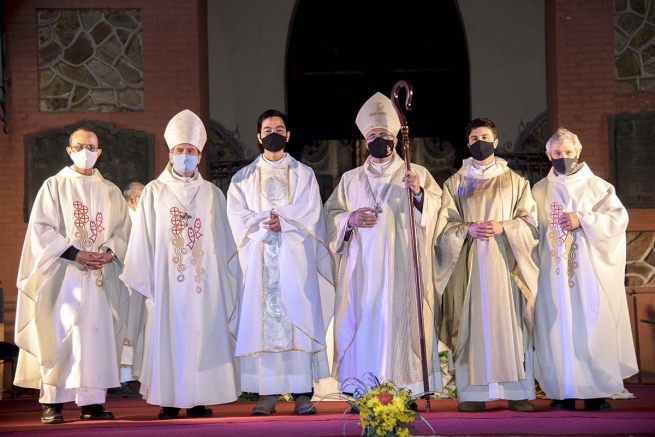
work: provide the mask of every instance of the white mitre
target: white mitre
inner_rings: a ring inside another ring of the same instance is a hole
[[[185,109],[174,116],[169,122],[165,130],[164,137],[170,150],[177,145],[186,143],[196,146],[202,152],[207,139],[206,131],[203,122],[196,114],[189,110]]]
[[[400,120],[392,104],[391,100],[379,92],[377,92],[362,106],[356,118],[356,123],[364,138],[370,130],[377,128],[385,128],[396,136],[401,128]]]

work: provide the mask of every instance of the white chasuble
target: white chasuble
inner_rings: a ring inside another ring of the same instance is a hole
[[[537,290],[536,247],[538,243],[536,205],[532,198],[528,181],[509,169],[505,161],[496,156],[495,163],[484,171],[475,167],[471,158],[464,161],[462,168],[445,182],[438,226],[439,234],[435,249],[439,265],[437,285],[442,298],[442,320],[440,338],[450,349],[453,356],[459,401],[484,401],[492,399],[509,399],[514,400],[534,398],[534,381],[532,369],[532,331],[534,300]],[[475,239],[468,235],[469,227],[473,222],[495,220],[501,222],[504,232],[488,240]]]
[[[325,337],[327,327],[333,314],[334,296],[332,259],[325,242],[325,225],[318,185],[311,169],[286,154],[280,161],[272,162],[261,156],[237,173],[232,179],[227,198],[229,220],[238,246],[239,259],[244,277],[237,304],[230,321],[230,326],[236,341],[236,355],[240,357],[242,390],[265,395],[283,393],[305,393],[311,391],[314,382],[329,376]],[[273,232],[264,228],[262,223],[271,219],[271,210],[280,216],[281,232]]]
[[[346,381],[350,378],[363,378],[368,373],[410,389],[416,394],[424,391],[419,334],[415,276],[412,258],[412,241],[408,203],[408,191],[402,181],[405,171],[404,161],[394,152],[391,161],[380,166],[374,165],[370,156],[364,165],[345,173],[325,205],[329,244],[337,259],[338,271],[334,327],[335,340],[333,377],[339,381],[343,391],[352,392],[353,386]],[[423,191],[423,207],[421,212],[414,207],[415,220],[422,292],[422,311],[430,391],[440,389],[442,385],[437,339],[438,310],[433,277],[435,269],[433,252],[437,215],[441,202],[441,189],[427,170],[421,166],[412,163],[412,171],[417,175]],[[350,215],[360,208],[374,208],[379,211],[377,224],[372,228],[354,228],[349,239],[345,240]]]
[[[554,399],[608,397],[623,390],[623,380],[638,372],[624,285],[624,272],[626,261],[626,230],[628,223],[628,214],[618,198],[612,185],[594,175],[587,165],[580,163],[580,169],[571,175],[556,175],[552,169],[546,178],[537,183],[532,190],[539,211],[540,244],[539,248],[540,260],[539,289],[535,310],[535,370],[537,379],[548,397]],[[563,212],[575,212],[579,219],[580,227],[571,231],[562,230],[557,221]]]
[[[234,256],[235,246],[227,220],[225,197],[218,187],[206,181],[197,173],[191,178],[181,178],[174,174],[170,163],[159,178],[147,184],[141,195],[127,253],[125,270],[121,278],[130,289],[145,296],[148,313],[145,333],[143,363],[140,376],[141,392],[148,403],[169,407],[190,408],[194,406],[233,402],[240,393],[237,364],[234,359],[234,348],[227,330],[228,318],[227,309],[234,305],[238,264]]]
[[[47,386],[59,389],[105,389],[119,385],[113,321],[118,309],[113,307],[119,288],[118,276],[121,270],[130,230],[130,222],[126,204],[118,187],[103,178],[97,170],[87,177],[67,167],[54,176],[47,179],[37,194],[32,209],[20,263],[17,283],[18,295],[16,325],[16,344],[21,348],[15,382],[19,386],[40,389]],[[59,257],[71,246],[89,252],[105,252],[110,249],[118,259],[108,263],[100,270],[86,270],[81,264]]]
[[[143,352],[145,329],[145,325],[147,318],[147,310],[145,304],[145,297],[139,293],[131,293],[123,282],[119,280],[120,289],[116,301],[111,304],[117,309],[117,316],[114,320],[114,324],[118,363],[120,370],[120,383],[138,380],[143,360]],[[136,211],[128,207],[131,224],[136,220]]]

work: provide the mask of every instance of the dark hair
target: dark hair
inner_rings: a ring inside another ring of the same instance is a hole
[[[82,131],[92,133],[98,138],[98,135],[91,126],[87,125],[82,125],[74,130],[69,137],[69,146],[70,146],[72,137],[76,132]]]
[[[270,109],[263,112],[259,117],[257,123],[257,134],[261,133],[261,128],[264,120],[274,117],[280,117],[284,124],[287,131],[289,130],[288,120],[285,114],[277,110],[273,109]]]
[[[477,128],[484,127],[488,128],[493,132],[494,140],[497,139],[497,133],[496,126],[490,119],[486,118],[476,118],[468,123],[466,127],[466,139],[468,140],[470,134],[473,130]]]

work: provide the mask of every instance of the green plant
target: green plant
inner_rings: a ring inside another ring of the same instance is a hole
[[[440,399],[446,397],[454,399],[458,398],[457,397],[457,393],[455,376],[454,372],[452,373],[448,372],[449,353],[448,349],[443,351],[439,352],[441,375],[444,376],[449,377],[448,381],[444,385],[443,389],[439,392],[435,393],[435,398]]]

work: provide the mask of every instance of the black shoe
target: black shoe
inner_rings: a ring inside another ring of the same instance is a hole
[[[551,401],[550,406],[551,409],[564,410],[575,410],[575,401],[574,399],[566,398],[568,399],[559,400],[555,400]]]
[[[64,404],[60,403],[58,404],[42,404],[42,415],[41,422],[44,424],[52,424],[63,423],[64,421],[63,415],[61,413]]]
[[[177,418],[179,414],[180,408],[172,407],[162,407],[162,408],[158,416],[159,419],[164,420],[173,419]]]
[[[139,392],[139,387],[138,389],[139,382],[137,381],[134,386],[129,382],[122,383],[120,388],[115,388],[108,390],[107,395],[108,398],[142,398],[142,396]]]
[[[418,406],[416,402],[412,402],[409,407],[409,409],[415,412],[418,412]]]
[[[611,411],[611,406],[605,399],[601,398],[595,398],[591,399],[584,399],[584,410],[591,411]]]
[[[80,420],[111,420],[115,418],[112,412],[105,410],[101,404],[89,404],[91,405],[82,406],[81,409]]]
[[[192,417],[196,418],[201,417],[208,417],[212,416],[213,412],[211,409],[203,405],[199,405],[201,406],[195,406],[192,408],[187,408],[186,410],[186,414],[188,417]]]

